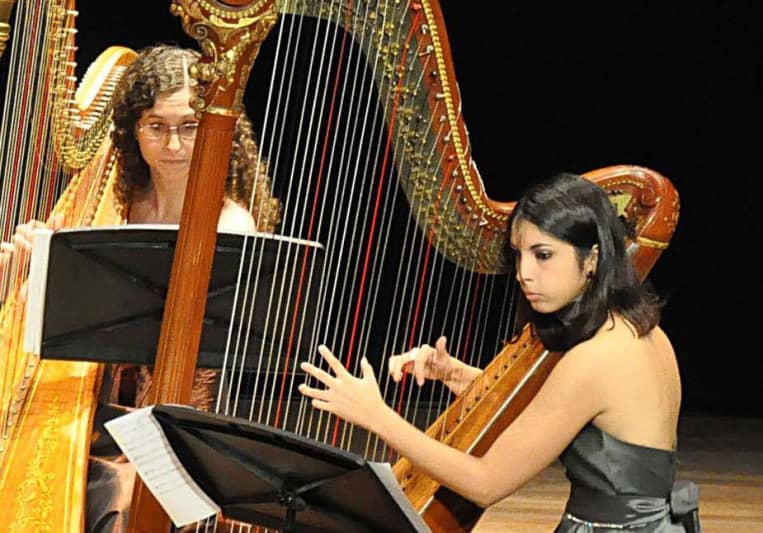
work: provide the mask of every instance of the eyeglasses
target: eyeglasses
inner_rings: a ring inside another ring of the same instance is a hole
[[[195,139],[199,124],[194,122],[189,122],[174,126],[162,123],[152,123],[139,126],[137,129],[143,133],[148,140],[155,141],[166,140],[169,138],[172,131],[176,131],[179,138],[185,141],[191,141]]]

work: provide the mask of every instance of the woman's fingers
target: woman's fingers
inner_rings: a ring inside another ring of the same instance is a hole
[[[418,358],[420,357],[420,348],[415,348],[412,350],[399,355],[394,355],[390,357],[388,365],[390,374],[395,382],[401,382],[403,375],[407,373],[416,376],[421,372],[421,367],[418,362]]]
[[[408,371],[408,367],[412,364],[407,354],[403,354],[399,355],[392,355],[388,360],[388,371],[394,382],[399,382],[402,378],[404,372]]]
[[[12,239],[14,245],[17,249],[21,249],[29,252],[31,249],[35,230],[48,227],[45,223],[37,220],[31,220],[28,222],[17,226]]]
[[[325,345],[320,345],[318,348],[319,353],[327,363],[333,372],[338,376],[344,375],[347,372],[343,365]]]
[[[303,383],[298,386],[298,390],[304,395],[311,398],[311,404],[316,408],[322,410],[329,410],[330,402],[321,398],[324,398],[329,389],[319,389],[311,387]]]
[[[333,382],[334,378],[328,373],[312,364],[307,362],[304,362],[300,365],[302,370],[316,379],[320,382],[329,387]]]
[[[360,364],[362,375],[360,379],[355,377],[345,370],[341,363],[325,346],[320,346],[320,353],[332,369],[338,371],[336,377],[312,364],[304,362],[300,366],[308,375],[313,377],[326,387],[310,386],[306,383],[299,385],[299,392],[307,397],[311,398],[311,403],[315,408],[326,411],[340,417],[353,424],[359,424],[366,428],[369,422],[375,419],[374,413],[383,402],[372,366],[364,356],[361,360]]]
[[[0,267],[4,271],[7,266],[10,262],[14,254],[15,248],[12,243],[4,242],[0,242]]]
[[[325,401],[327,392],[330,389],[321,389],[309,386],[303,383],[304,384],[300,384],[298,388],[301,393],[311,398],[320,400]]]
[[[438,358],[440,359],[445,358],[450,356],[447,350],[447,339],[445,336],[441,336],[436,342],[435,346]]]
[[[402,375],[406,370],[406,365],[410,364],[407,354],[403,354],[399,355],[392,355],[388,360],[388,371],[394,382],[398,382],[402,379]]]
[[[311,401],[312,406],[317,409],[324,411],[328,411],[331,412],[333,411],[329,408],[331,404],[329,402],[313,398]]]
[[[396,372],[397,376],[395,380],[397,382],[401,381],[403,376],[405,373],[412,374],[414,369],[415,361],[412,357],[406,361],[400,366],[398,368]]]
[[[422,387],[426,380],[436,378],[434,370],[434,357],[436,352],[434,348],[426,344],[419,347],[415,348],[406,353],[390,357],[388,364],[389,372],[394,382],[400,382],[404,374],[412,374],[417,384]]]
[[[64,215],[60,213],[52,213],[47,222],[46,227],[47,227],[55,231],[62,228],[64,226],[65,220]]]
[[[301,394],[311,398],[311,404],[316,408],[322,410],[330,410],[330,400],[331,388],[335,379],[330,374],[319,368],[307,362],[304,362],[299,366],[308,374],[316,379],[323,384],[326,388],[320,388],[312,387],[303,382],[297,387]]]
[[[376,384],[376,378],[375,373],[372,366],[364,355],[361,360],[361,365],[362,377],[363,379],[372,381]]]
[[[416,352],[414,360],[414,368],[413,373],[417,383],[419,386],[423,386],[426,380],[429,376],[429,370],[428,365],[432,350],[430,346],[426,345],[422,345],[421,347],[414,350]]]
[[[27,238],[27,234],[24,232],[18,232],[13,235],[12,239],[13,245],[16,250],[20,250],[27,251],[31,250],[31,241]]]

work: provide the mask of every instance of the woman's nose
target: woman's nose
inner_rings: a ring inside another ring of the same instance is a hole
[[[167,134],[166,143],[166,147],[172,150],[177,150],[181,147],[182,143],[177,129],[171,129]]]
[[[527,281],[532,278],[531,265],[527,259],[522,258],[518,258],[516,262],[516,277],[517,281]]]

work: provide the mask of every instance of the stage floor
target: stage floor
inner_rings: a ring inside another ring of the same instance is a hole
[[[763,533],[763,419],[706,417],[688,416],[681,419],[679,429],[677,478],[694,480],[700,487],[700,519],[705,533]],[[489,509],[474,529],[475,533],[524,532],[551,533],[562,514],[569,487],[561,466],[558,462],[550,466],[518,492]]]

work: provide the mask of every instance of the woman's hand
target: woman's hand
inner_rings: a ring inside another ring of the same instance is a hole
[[[11,266],[14,260],[23,262],[28,258],[32,248],[33,234],[35,229],[47,227],[45,223],[37,220],[32,220],[26,223],[18,225],[10,241],[0,243],[0,274],[4,277],[10,275]]]
[[[26,223],[18,225],[12,238],[12,243],[17,252],[20,251],[27,253],[31,252],[34,234],[34,230],[51,227],[51,229],[55,229],[44,222],[37,220],[32,220]]]
[[[10,289],[11,273],[13,270],[12,264],[15,251],[13,244],[5,242],[0,242],[0,303],[4,302]]]
[[[35,230],[46,228],[56,231],[64,225],[64,215],[53,214],[47,222],[33,220],[17,226],[10,242],[0,242],[0,288],[3,292],[0,301],[7,296],[7,292],[13,288],[11,277],[23,272],[31,253]],[[17,297],[21,301],[26,299],[26,281],[20,287]]]
[[[320,345],[318,350],[333,372],[334,376],[323,370],[307,362],[301,364],[302,370],[323,384],[326,388],[320,389],[301,384],[298,391],[312,399],[312,404],[315,408],[326,411],[336,415],[350,423],[359,425],[374,432],[373,422],[379,419],[380,413],[387,407],[381,395],[372,367],[364,356],[361,360],[362,378],[352,376],[326,346]]]
[[[391,356],[388,361],[389,374],[396,383],[401,381],[405,373],[413,375],[418,385],[422,386],[427,379],[445,381],[451,378],[456,366],[453,359],[448,353],[446,345],[446,337],[441,336],[436,342],[434,347],[425,344],[402,354]]]
[[[28,254],[31,253],[35,230],[47,228],[55,231],[64,226],[64,217],[60,214],[52,214],[47,222],[33,219],[26,223],[17,225],[10,242],[2,244],[1,252],[3,257],[8,257],[19,252]]]
[[[15,248],[12,243],[6,242],[0,242],[0,273],[5,274],[10,264],[14,254]]]
[[[450,356],[447,350],[447,340],[445,336],[441,336],[436,342],[434,347],[425,344],[403,354],[391,356],[388,362],[389,374],[395,382],[400,382],[406,373],[413,375],[418,385],[422,386],[427,379],[441,381],[449,387],[453,393],[460,394],[481,371],[475,368],[465,364]]]

